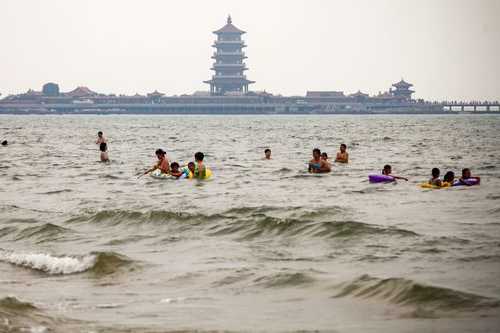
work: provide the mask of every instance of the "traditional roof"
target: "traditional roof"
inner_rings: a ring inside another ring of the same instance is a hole
[[[413,86],[413,85],[409,83],[404,81],[404,79],[400,79],[402,80],[392,85],[393,86],[397,88],[408,88],[412,86]]]
[[[359,89],[357,92],[349,95],[351,97],[369,97],[369,95],[361,92]]]
[[[88,88],[83,86],[80,86],[75,89],[69,92],[65,93],[66,96],[76,97],[80,97],[93,96],[97,95],[97,93],[93,91]]]
[[[159,92],[156,89],[154,92],[150,93],[147,94],[148,97],[160,97],[164,96],[164,94]]]
[[[239,29],[232,24],[232,20],[230,14],[227,19],[227,24],[223,27],[218,30],[212,32],[215,34],[230,33],[243,34],[246,32]]]

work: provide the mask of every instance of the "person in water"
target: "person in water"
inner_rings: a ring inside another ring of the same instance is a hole
[[[327,173],[331,171],[331,168],[328,162],[327,162],[321,158],[321,153],[320,149],[314,147],[313,152],[313,158],[310,160],[309,165],[308,171],[312,173]]]
[[[404,177],[397,176],[392,174],[392,169],[391,165],[387,165],[389,164],[385,165],[382,171],[382,174],[388,176],[393,177],[395,179],[401,179],[407,181],[408,181],[408,179]]]
[[[271,149],[267,148],[267,150],[266,148],[264,152],[265,156],[265,159],[270,160],[271,158]]]
[[[195,164],[194,162],[189,162],[187,166],[188,170],[191,174],[192,175],[194,175],[195,169],[196,169]]]
[[[181,170],[180,169],[179,170],[180,166],[177,162],[172,162],[170,165],[170,174],[175,177],[178,178],[186,174]]]
[[[467,180],[477,180],[477,183],[479,186],[480,182],[480,177],[476,176],[472,176],[471,171],[469,168],[464,168],[462,171],[462,175],[459,179],[459,181],[460,183],[465,185],[470,186],[470,183],[467,182]]]
[[[322,152],[321,155],[321,159],[327,163],[328,163],[328,164],[330,167],[331,169],[331,163],[328,157],[328,154],[326,152]]]
[[[170,167],[169,162],[166,156],[166,152],[161,149],[156,149],[155,153],[158,159],[158,161],[152,168],[143,173],[146,174],[155,170],[158,169],[163,173],[164,173],[168,174],[170,171]]]
[[[194,154],[195,162],[195,166],[193,174],[193,177],[202,179],[206,178],[206,167],[203,161],[204,159],[204,155],[202,152],[198,152]]]
[[[349,157],[349,155],[346,150],[347,148],[347,147],[343,142],[340,146],[340,151],[337,153],[335,161],[341,163],[348,163]]]
[[[8,145],[8,141],[7,140],[3,140],[1,143],[2,146],[7,146]]]
[[[103,132],[101,131],[98,132],[98,137],[96,141],[96,144],[99,145],[102,143],[107,143],[107,141],[103,135]]]
[[[447,171],[443,178],[443,182],[445,182],[449,184],[449,185],[453,185],[454,179],[455,179],[455,175],[453,171]]]
[[[439,177],[440,175],[440,170],[437,168],[433,168],[431,172],[432,176],[429,181],[428,183],[431,185],[438,186],[442,186],[442,182]]]
[[[107,151],[107,144],[103,142],[100,145],[100,152],[101,150],[100,156],[101,162],[109,162],[109,157]]]

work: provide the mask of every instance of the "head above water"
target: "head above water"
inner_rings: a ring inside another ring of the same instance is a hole
[[[198,162],[202,162],[204,159],[204,154],[201,152],[197,152],[196,154],[195,152],[194,158],[195,156],[195,161]]]
[[[176,172],[178,171],[180,166],[179,165],[177,162],[172,162],[170,165],[171,171]]]
[[[326,152],[322,152],[321,154],[321,158],[324,160],[328,160],[328,156]]]
[[[8,145],[8,141],[7,140],[3,140],[1,143],[2,146],[7,146]]]
[[[345,152],[347,148],[346,144],[342,143],[340,146],[340,150],[341,152]]]
[[[98,137],[102,137],[103,136],[103,132],[102,131],[98,131],[97,135],[98,133]]]
[[[155,153],[158,158],[159,159],[163,158],[165,156],[166,152],[164,151],[160,148],[156,150]]]
[[[449,171],[444,175],[443,179],[445,182],[452,183],[454,180],[455,176],[453,171]]]
[[[433,168],[432,171],[432,175],[434,178],[438,178],[440,175],[440,170],[437,168]]]
[[[271,156],[271,149],[267,148],[269,149],[265,149],[264,151],[265,157],[269,159]]]
[[[321,156],[321,152],[319,148],[314,148],[312,152],[314,158],[316,159],[320,159]]]
[[[462,178],[466,179],[471,177],[471,172],[469,168],[464,168],[462,171]]]
[[[189,162],[188,164],[188,168],[193,174],[195,171],[195,163],[193,162]]]
[[[392,173],[392,169],[391,165],[385,164],[387,165],[384,165],[382,173],[385,175],[390,175]]]
[[[106,152],[107,150],[107,144],[105,143],[100,143],[100,144],[99,148],[101,152]]]

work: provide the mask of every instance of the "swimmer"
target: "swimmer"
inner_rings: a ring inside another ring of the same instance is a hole
[[[267,148],[267,150],[266,148],[264,152],[265,156],[264,159],[270,160],[271,158],[271,149]]]
[[[203,162],[204,158],[204,154],[202,152],[198,152],[194,154],[195,160],[195,168],[193,174],[194,178],[198,178],[202,179],[206,178],[206,167]]]
[[[7,140],[3,140],[1,143],[2,146],[7,146],[8,145],[8,141]]]
[[[321,159],[327,163],[328,163],[328,164],[330,167],[331,169],[331,163],[328,157],[328,154],[326,152],[322,152],[321,155]]]
[[[432,172],[432,176],[428,182],[431,186],[432,185],[441,187],[442,186],[442,182],[439,178],[440,174],[440,170],[437,168],[433,168],[431,174]]]
[[[469,168],[464,168],[462,171],[462,175],[459,179],[459,182],[462,184],[469,186],[471,186],[472,185],[468,183],[467,180],[477,180],[477,183],[479,186],[480,182],[480,177],[476,176],[472,176],[471,171]]]
[[[453,184],[455,177],[454,172],[452,171],[447,171],[443,178],[443,182],[445,182],[449,184],[449,185],[453,185]]]
[[[100,145],[102,143],[107,143],[107,141],[103,135],[103,132],[101,131],[98,132],[98,137],[96,141],[96,144]]]
[[[407,181],[409,180],[407,178],[394,175],[390,174],[392,173],[392,168],[389,164],[385,165],[382,171],[382,174],[388,176],[393,177],[395,179],[401,179]]]
[[[100,145],[100,149],[101,153],[100,156],[101,162],[109,162],[109,157],[107,151],[107,144],[103,142]]]
[[[337,154],[336,157],[335,162],[344,163],[348,163],[349,155],[346,150],[347,148],[347,147],[343,142],[340,146],[340,150]]]
[[[178,168],[180,167],[178,163],[176,162],[172,162],[170,165],[170,174],[175,177],[178,178],[180,178],[186,174],[181,170]]]
[[[158,161],[152,168],[143,173],[146,174],[158,169],[163,173],[168,174],[170,170],[170,167],[169,162],[166,156],[166,152],[161,149],[156,149],[155,153],[158,159]]]
[[[189,162],[187,166],[188,170],[191,174],[191,175],[195,175],[194,174],[196,168],[195,167],[195,163],[193,162]]]
[[[310,160],[309,165],[308,171],[312,173],[327,173],[331,171],[331,168],[329,164],[321,158],[321,153],[320,149],[316,148],[314,149],[313,150],[313,158]]]

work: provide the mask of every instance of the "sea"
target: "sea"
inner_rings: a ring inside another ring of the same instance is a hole
[[[0,140],[8,140],[8,146],[0,146],[0,332],[80,332],[85,333],[126,332],[321,332],[500,332],[500,115],[299,115],[295,116],[163,115],[1,115],[0,120]],[[155,149],[165,149],[168,159],[183,164],[193,160],[194,152],[201,151],[214,176],[208,180],[172,180],[138,176],[156,162]],[[460,175],[463,167],[482,178],[480,186],[424,189],[417,185],[428,180],[433,167]],[[333,159],[341,143],[346,143],[350,159],[348,164],[333,163],[331,174],[309,174],[306,169],[314,147],[323,150]],[[410,179],[391,183],[369,184],[367,175],[380,172],[385,164],[391,164],[393,173]],[[103,131],[108,143],[110,163],[100,163],[96,132]],[[263,159],[266,147],[272,149],[272,160]]]

